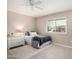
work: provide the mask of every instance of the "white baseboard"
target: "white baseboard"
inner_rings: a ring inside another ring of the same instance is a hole
[[[72,46],[65,45],[58,43],[54,43],[54,45],[58,45],[63,47],[72,48]]]

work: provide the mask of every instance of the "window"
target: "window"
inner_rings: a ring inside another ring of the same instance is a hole
[[[67,31],[67,27],[66,18],[58,18],[60,19],[49,20],[47,21],[47,25],[46,29],[47,27],[47,32],[55,32],[62,33],[66,33]]]

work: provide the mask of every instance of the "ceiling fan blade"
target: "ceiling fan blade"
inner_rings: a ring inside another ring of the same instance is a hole
[[[43,3],[40,1],[34,2],[34,0],[24,0],[26,5],[30,6],[33,11],[34,9],[34,7],[41,10],[44,9],[36,5]]]

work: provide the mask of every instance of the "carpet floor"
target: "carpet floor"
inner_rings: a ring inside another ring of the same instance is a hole
[[[16,48],[8,50],[8,58],[6,59],[72,59],[72,49],[70,48],[63,47],[55,45],[50,45],[40,49],[36,49],[28,45],[24,45],[26,46],[23,46]]]

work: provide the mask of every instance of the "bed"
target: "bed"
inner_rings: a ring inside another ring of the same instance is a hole
[[[35,48],[42,48],[42,47],[47,45],[50,44],[51,44],[52,40],[50,36],[47,36],[39,35],[35,32],[30,32],[30,36],[25,36],[25,42]]]
[[[33,36],[32,42],[32,46],[35,48],[40,48],[41,46],[50,44],[52,41],[50,36],[35,36],[34,38]]]

